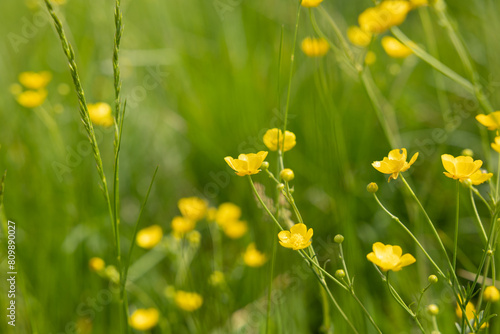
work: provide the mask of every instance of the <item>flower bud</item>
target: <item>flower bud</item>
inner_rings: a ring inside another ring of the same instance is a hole
[[[439,312],[439,308],[438,306],[434,304],[431,304],[427,306],[427,312],[432,315],[434,316],[438,314]]]
[[[500,300],[500,293],[498,289],[494,286],[489,286],[485,288],[484,293],[484,297],[485,301],[490,302],[496,302]]]
[[[466,179],[462,181],[462,183],[465,187],[470,188],[472,185],[472,181],[470,179]]]
[[[368,192],[372,193],[376,193],[378,190],[378,185],[376,183],[372,182],[368,184],[366,189],[367,189]]]
[[[340,244],[344,241],[344,239],[343,235],[339,234],[337,234],[334,238],[334,242]]]
[[[494,255],[493,254],[493,249],[492,251],[491,249],[487,251],[487,255],[490,256]]]
[[[474,154],[472,150],[470,149],[464,149],[461,153],[462,156],[468,156],[473,157],[473,153]]]
[[[263,161],[260,167],[262,170],[267,170],[269,167],[269,162],[265,161]]]
[[[285,187],[286,186],[282,183],[280,183],[275,187],[280,191],[282,191]]]
[[[289,182],[294,179],[294,173],[292,169],[286,168],[287,169],[283,169],[280,173],[280,178],[287,182]]]
[[[344,270],[340,269],[335,272],[335,277],[339,279],[341,279],[345,277],[346,275]]]
[[[434,284],[438,282],[438,277],[435,275],[430,275],[428,278],[428,282],[432,284]]]

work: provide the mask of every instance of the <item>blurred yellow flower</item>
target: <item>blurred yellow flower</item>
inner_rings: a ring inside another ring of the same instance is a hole
[[[215,214],[215,220],[219,226],[223,227],[226,224],[239,219],[241,216],[241,209],[236,205],[232,203],[228,202],[220,205],[217,210]]]
[[[144,331],[148,330],[156,326],[159,320],[159,311],[154,308],[149,308],[147,309],[138,309],[133,312],[129,319],[129,323],[131,327],[137,330]]]
[[[137,235],[136,240],[137,245],[143,248],[147,249],[151,249],[155,246],[162,240],[163,234],[162,228],[158,225],[154,225],[140,230]]]
[[[382,38],[381,43],[385,51],[390,57],[397,58],[405,58],[412,54],[413,52],[411,49],[400,42],[395,38],[391,36],[386,36]]]
[[[473,174],[477,172],[483,163],[481,160],[473,160],[473,158],[469,156],[462,156],[454,157],[448,154],[443,154],[441,157],[444,168],[448,172],[444,172],[445,175],[450,178],[455,179],[462,181],[470,179]]]
[[[178,216],[174,217],[171,223],[171,227],[173,231],[175,236],[180,237],[187,233],[188,232],[192,231],[195,227],[195,222],[191,220],[181,216]]]
[[[485,288],[484,293],[484,297],[485,301],[490,302],[496,302],[500,300],[500,293],[498,289],[494,286],[489,286]]]
[[[371,41],[372,37],[372,34],[368,31],[366,31],[357,26],[352,26],[348,28],[347,32],[347,36],[351,43],[357,46],[365,47],[369,45]]]
[[[359,15],[358,22],[362,30],[373,33],[382,33],[393,26],[400,25],[405,19],[408,13],[411,9],[411,4],[407,1],[383,1],[375,7],[368,8]]]
[[[410,4],[412,8],[413,9],[419,7],[428,5],[428,0],[409,0]]]
[[[496,111],[487,115],[483,114],[480,114],[475,117],[477,121],[488,128],[488,130],[496,130],[500,129],[500,111]]]
[[[309,57],[319,57],[323,56],[327,53],[329,49],[329,45],[328,43],[325,39],[321,38],[315,38],[307,37],[302,41],[301,46],[302,51]]]
[[[467,319],[470,321],[474,320],[476,312],[476,309],[474,305],[470,302],[468,302],[465,308],[466,314]],[[461,319],[463,314],[462,310],[457,301],[456,312],[457,317]]]
[[[92,257],[89,261],[89,263],[88,264],[91,271],[99,272],[103,270],[105,267],[105,261],[102,259],[98,257]]]
[[[302,0],[301,3],[302,6],[307,8],[316,7],[320,5],[323,0]]]
[[[240,238],[247,232],[248,228],[247,223],[243,221],[236,220],[234,221],[230,221],[225,223],[222,227],[222,228],[224,232],[229,238],[234,239],[238,239]]]
[[[283,148],[284,151],[288,151],[293,148],[296,144],[296,137],[294,133],[289,131],[285,131],[285,140],[283,144],[283,135],[281,129],[274,128],[266,131],[265,135],[263,137],[263,141],[267,148],[272,151],[276,151],[279,149]]]
[[[37,90],[41,89],[46,87],[49,82],[51,81],[52,75],[50,72],[46,71],[40,72],[23,72],[19,75],[18,79],[20,83],[28,89]]]
[[[252,267],[259,267],[266,263],[267,259],[267,256],[263,253],[256,249],[255,243],[251,243],[247,248],[244,254],[243,255],[244,262],[247,266]]]
[[[375,63],[377,58],[375,53],[372,51],[368,51],[365,56],[365,60],[364,61],[367,66],[371,65]]]
[[[386,16],[388,19],[388,28],[402,24],[406,18],[407,14],[411,10],[411,6],[409,2],[405,0],[388,0],[380,2],[378,6],[381,12],[382,17]]]
[[[34,108],[40,106],[45,100],[47,96],[47,92],[44,88],[40,90],[35,90],[37,91],[29,90],[25,91],[17,95],[16,99],[19,104],[24,107],[29,108]]]
[[[111,126],[114,122],[114,119],[112,115],[112,110],[109,104],[102,102],[94,104],[88,104],[88,109],[91,121],[96,125],[107,127]]]
[[[213,272],[212,273],[209,278],[209,283],[214,286],[220,285],[224,282],[225,278],[223,272],[217,270]]]
[[[246,154],[239,154],[238,159],[234,159],[229,156],[224,158],[228,165],[235,171],[238,176],[252,175],[260,172],[260,167],[262,163],[265,159],[268,153],[267,151],[261,151],[255,154],[254,153]]]
[[[175,295],[175,302],[177,306],[181,309],[185,311],[192,312],[198,309],[202,306],[203,302],[203,300],[202,296],[196,293],[182,291],[178,290]]]
[[[282,231],[278,233],[279,242],[282,246],[286,248],[290,248],[294,250],[298,250],[306,248],[312,243],[311,238],[313,235],[313,230],[311,227],[308,231],[306,224],[300,223],[291,227],[290,231]]]
[[[471,180],[472,185],[479,185],[490,179],[493,175],[493,173],[487,173],[485,170],[484,172],[480,169],[479,169],[469,177],[470,182]]]
[[[494,143],[491,144],[491,146],[496,152],[500,153],[500,136],[497,136],[496,138],[495,136]]]
[[[373,167],[380,172],[386,174],[391,174],[388,180],[389,181],[392,179],[397,179],[400,172],[404,172],[409,169],[411,165],[415,162],[418,157],[418,152],[413,155],[409,163],[407,161],[407,152],[405,148],[400,149],[394,149],[389,152],[388,157],[384,157],[382,161],[374,161],[372,164]]]
[[[201,235],[198,231],[194,230],[193,230],[186,235],[186,239],[193,245],[199,245],[199,244],[201,240]]]
[[[184,217],[192,220],[196,222],[200,220],[206,216],[208,208],[208,205],[206,201],[200,198],[196,197],[189,197],[187,198],[181,198],[178,202],[178,207],[181,213]]]
[[[405,266],[411,265],[417,260],[410,254],[406,254],[402,255],[402,250],[400,246],[385,245],[380,242],[375,242],[372,247],[373,251],[367,255],[367,259],[372,262],[380,268],[383,272],[390,270],[395,271],[399,271]]]

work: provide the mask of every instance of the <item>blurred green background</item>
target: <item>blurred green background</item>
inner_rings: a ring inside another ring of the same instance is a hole
[[[208,226],[199,224],[202,242],[183,287],[204,295],[204,307],[192,314],[180,313],[164,295],[166,285],[175,285],[169,257],[139,276],[135,283],[160,309],[164,323],[151,332],[160,333],[171,323],[172,333],[226,333],[225,324],[241,309],[251,310],[242,316],[242,334],[263,332],[266,311],[257,305],[266,299],[270,264],[255,269],[242,266],[239,260],[248,243],[255,241],[259,249],[270,255],[277,240],[272,223],[258,207],[247,182],[230,171],[222,158],[266,149],[261,140],[266,129],[282,125],[297,4],[292,1],[170,1],[146,0],[122,2],[124,29],[120,60],[124,97],[128,101],[121,154],[122,246],[127,251],[140,205],[156,165],[160,167],[141,226],[160,224],[168,234],[172,217],[178,215],[177,202],[180,197],[203,196],[214,206],[227,201],[240,205],[251,229],[241,241],[224,240],[229,290],[225,296],[208,285],[212,254]],[[41,1],[2,1],[0,64],[0,170],[7,170],[4,204],[6,217],[16,222],[18,281],[16,329],[12,331],[1,314],[0,333],[77,333],[70,325],[82,319],[82,302],[86,311],[108,282],[88,269],[88,259],[97,255],[113,265],[112,232],[89,145],[78,115],[78,105],[61,45]],[[433,255],[440,256],[433,239],[413,205],[406,206],[399,182],[389,182],[369,164],[384,157],[390,149],[368,98],[356,75],[339,66],[338,55],[331,51],[325,58],[307,58],[297,47],[291,92],[289,129],[297,135],[297,146],[285,155],[285,165],[295,170],[295,198],[308,227],[314,228],[314,242],[322,260],[331,259],[326,268],[333,273],[340,265],[333,236],[343,233],[347,265],[359,295],[385,333],[411,333],[414,324],[393,299],[366,256],[375,241],[399,245],[416,256],[418,263],[391,277],[406,301],[416,298],[433,271],[406,234],[381,211],[364,187],[372,180],[380,185],[379,195],[386,205],[416,232]],[[479,126],[472,117],[481,112],[472,95],[413,56],[403,61],[390,59],[377,41],[372,45],[378,59],[371,68],[375,83],[396,111],[402,147],[421,154],[407,177],[445,237],[453,234],[455,184],[443,176],[440,154],[458,155],[465,147],[473,150],[477,159],[486,159],[493,154],[482,147]],[[114,1],[69,0],[58,9],[75,52],[88,103],[113,101],[112,51],[114,28]],[[273,305],[272,333],[319,333],[322,319],[318,284],[294,252],[280,247],[277,254],[276,287],[283,294]],[[496,1],[459,1],[448,4],[473,58],[492,106],[498,106],[500,81],[499,11]],[[50,71],[53,75],[47,100],[38,111],[21,107],[8,90],[22,71]],[[459,266],[474,272],[482,250],[467,196],[463,196]],[[455,303],[446,287],[439,282],[424,298],[424,304],[437,303],[442,310],[437,320],[444,333],[454,332]],[[322,5],[345,31],[372,1],[326,1]],[[118,303],[114,302],[93,309],[92,333],[118,333]],[[442,62],[466,77],[459,59],[431,10],[422,8],[429,13]],[[363,334],[374,332],[348,294],[332,286],[335,296]],[[419,11],[411,12],[401,29],[418,44],[428,47]],[[113,132],[98,127],[98,137],[108,178],[112,173]],[[0,309],[6,311],[6,248],[1,244]],[[301,11],[298,39],[314,35],[307,9]],[[350,331],[337,312],[331,309],[336,334]],[[273,183],[262,173],[253,178],[267,187],[268,196],[274,196]],[[136,295],[130,293],[130,307],[150,307]],[[325,18],[317,12],[320,27],[334,38]],[[284,32],[281,72],[279,66],[281,27]],[[143,249],[135,249],[133,262],[145,254]],[[276,156],[270,152],[271,171],[276,168]],[[487,169],[494,170],[496,163],[486,160]],[[317,82],[326,81],[326,92]],[[481,214],[488,214],[480,204]]]

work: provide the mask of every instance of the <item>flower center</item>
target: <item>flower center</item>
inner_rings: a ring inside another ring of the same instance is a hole
[[[296,234],[292,234],[291,239],[290,237],[290,242],[293,246],[297,247],[302,245],[304,242],[304,237],[301,235],[297,233]]]

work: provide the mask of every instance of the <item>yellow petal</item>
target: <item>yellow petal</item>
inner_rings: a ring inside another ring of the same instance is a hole
[[[442,162],[445,169],[448,173],[453,175],[456,174],[456,168],[455,163],[456,165],[455,159],[454,157],[448,154],[445,154],[441,156]],[[449,177],[453,178],[453,176],[446,175]]]
[[[301,223],[300,223],[291,227],[290,232],[292,234],[296,234],[296,233],[301,235],[304,236],[307,234],[307,228],[305,224]]]
[[[392,246],[392,250],[393,254],[397,256],[398,257],[400,257],[402,254],[402,250],[400,246]]]

